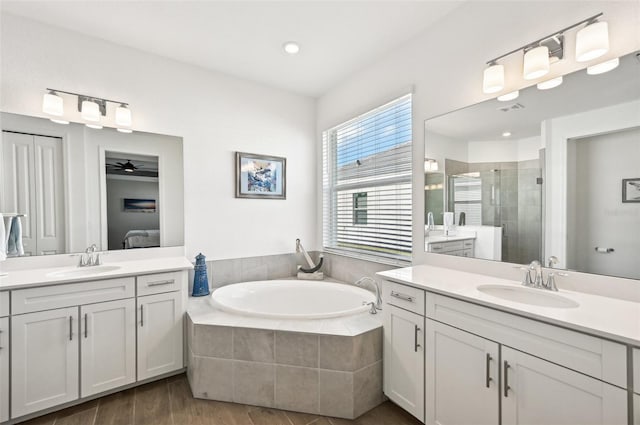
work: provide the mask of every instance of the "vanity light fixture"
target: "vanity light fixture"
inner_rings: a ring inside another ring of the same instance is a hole
[[[619,58],[613,58],[615,59],[608,60],[591,66],[587,68],[587,74],[592,75],[596,75],[605,73],[614,69],[618,67],[619,63]]]
[[[78,110],[87,127],[95,129],[102,129],[101,118],[107,115],[107,103],[119,104],[115,111],[115,121],[118,131],[128,133],[132,132],[131,128],[132,123],[131,112],[127,103],[123,102],[100,98],[85,95],[71,92],[47,88],[47,92],[44,96],[43,101],[43,112],[48,115],[52,115],[51,121],[62,124],[68,124],[69,121],[62,119],[64,111],[63,108],[63,100],[59,93],[77,97]]]
[[[425,172],[433,172],[438,171],[439,168],[438,163],[436,159],[426,158],[425,159],[424,168]]]
[[[517,90],[512,92],[511,92],[497,97],[497,100],[502,102],[509,101],[513,100],[519,97],[519,91]]]
[[[283,44],[283,48],[285,52],[291,55],[294,55],[300,52],[300,48],[299,44],[293,41],[288,41]]]
[[[563,80],[563,79],[564,78],[561,76],[554,78],[541,82],[537,84],[537,88],[540,90],[545,90],[553,88],[558,86],[562,84]]]
[[[53,116],[49,119],[53,122],[61,124],[69,124],[69,121],[64,120],[58,117],[62,117],[64,113],[64,109],[63,100],[54,90],[50,90],[43,96],[43,104],[42,109],[45,114]]]
[[[499,92],[504,88],[504,66],[500,65],[498,61],[517,52],[523,52],[523,79],[528,80],[536,80],[550,73],[550,65],[564,58],[564,33],[581,25],[586,24],[576,35],[576,60],[580,62],[592,60],[601,56],[609,50],[608,24],[597,20],[604,14],[599,13],[518,48],[488,61],[483,74],[483,92],[487,94]]]
[[[586,62],[600,57],[608,52],[609,48],[608,26],[607,22],[599,21],[596,18],[589,21],[589,23],[576,34],[576,60],[579,62]]]

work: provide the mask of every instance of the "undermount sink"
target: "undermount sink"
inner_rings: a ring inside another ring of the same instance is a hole
[[[120,266],[110,265],[102,265],[98,266],[76,267],[72,269],[61,270],[54,272],[48,273],[48,276],[53,277],[77,277],[90,276],[115,271],[121,268]]]
[[[577,302],[561,295],[544,290],[538,289],[504,285],[480,285],[477,289],[484,294],[510,301],[525,304],[544,307],[561,308],[575,308],[579,306]]]

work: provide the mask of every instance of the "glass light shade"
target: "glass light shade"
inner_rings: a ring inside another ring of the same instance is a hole
[[[544,81],[537,84],[537,88],[540,90],[545,90],[553,88],[558,86],[562,84],[563,80],[563,76],[560,76],[555,78]]]
[[[81,103],[81,117],[87,121],[96,122],[100,121],[100,113],[99,106],[97,103],[90,101],[86,100]]]
[[[63,125],[69,124],[69,121],[60,119],[50,118],[50,122],[51,121],[58,124],[65,124]]]
[[[424,168],[425,172],[429,172],[438,171],[438,169],[439,169],[437,160],[427,158],[426,160],[425,158]]]
[[[500,101],[508,101],[513,100],[519,97],[519,91],[517,90],[497,97],[497,100]]]
[[[290,41],[283,44],[283,48],[285,52],[291,55],[294,55],[300,52],[300,47],[296,42]]]
[[[540,46],[527,51],[524,56],[523,73],[524,79],[531,80],[539,78],[545,75],[549,72],[550,61],[549,60],[549,50],[547,46]]]
[[[608,52],[609,46],[608,26],[607,22],[596,22],[585,27],[576,33],[576,60],[579,62],[583,62],[592,60],[601,56]]]
[[[614,69],[619,66],[619,58],[615,58],[595,65],[593,65],[587,68],[587,74],[592,75],[596,75],[600,74],[605,73]]]
[[[45,114],[56,116],[63,116],[63,99],[59,96],[52,92],[44,94],[43,100],[43,104],[42,109]]]
[[[117,128],[117,131],[123,133],[132,133],[133,131],[131,129],[127,128]]]
[[[131,127],[132,121],[131,110],[125,106],[121,105],[116,108],[115,113],[115,122],[117,126],[127,127]]]
[[[501,91],[504,87],[504,65],[495,64],[490,66],[484,70],[483,79],[483,92],[487,94],[494,93]]]
[[[94,124],[86,123],[85,125],[90,128],[95,129],[102,129],[103,127],[102,125],[98,124]]]

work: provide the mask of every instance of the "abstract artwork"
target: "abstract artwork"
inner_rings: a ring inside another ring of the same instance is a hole
[[[236,198],[245,198],[280,199],[286,199],[286,158],[245,153],[241,152],[236,152]]]
[[[640,203],[640,178],[634,178],[630,179],[622,179],[622,203],[629,203],[636,202]]]

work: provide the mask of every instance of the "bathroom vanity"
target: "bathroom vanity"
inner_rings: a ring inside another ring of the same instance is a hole
[[[582,424],[639,424],[640,417],[640,303],[577,292],[564,291],[554,292],[520,286],[518,282],[431,266],[417,266],[377,273],[384,278],[384,392],[392,400],[426,424],[505,424],[534,423],[539,425],[563,423]]]
[[[183,319],[188,294],[187,271],[193,265],[183,256],[163,256],[129,261],[115,261],[91,267],[66,266],[17,269],[0,279],[0,422],[31,417],[59,407],[75,404],[154,379],[183,371],[185,366],[183,352]]]

